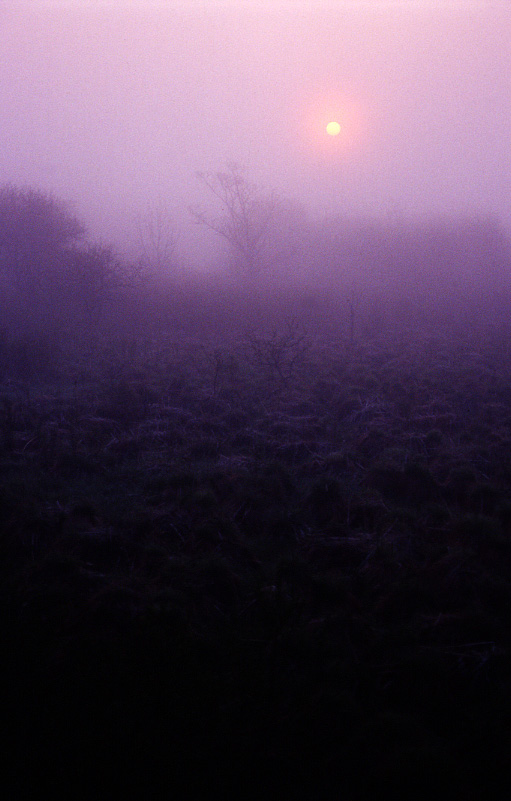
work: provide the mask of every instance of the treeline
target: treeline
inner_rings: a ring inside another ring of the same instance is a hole
[[[312,271],[337,278],[347,278],[369,286],[385,286],[397,292],[399,288],[448,292],[462,289],[476,290],[510,286],[511,258],[511,240],[499,222],[493,217],[432,218],[424,221],[396,220],[379,221],[367,220],[353,221],[341,219],[327,220],[311,234],[310,258]]]
[[[96,242],[90,239],[85,228],[64,202],[52,195],[31,188],[17,187],[9,184],[0,187],[0,309],[2,328],[31,332],[59,333],[71,326],[93,326],[99,322],[109,302],[117,298],[122,288],[136,285],[137,271],[135,266],[124,262],[111,246]]]
[[[224,272],[213,279],[201,274],[199,269],[185,279],[173,261],[152,275],[149,259],[129,262],[118,255],[113,247],[94,241],[67,205],[54,196],[34,189],[5,185],[0,188],[0,328],[5,332],[59,337],[108,330],[136,336],[142,333],[201,333],[214,327],[220,335],[244,326],[273,325],[296,314],[306,322],[348,328],[352,331],[379,333],[386,323],[423,324],[426,315],[446,313],[452,319],[467,312],[492,318],[506,315],[510,293],[511,243],[502,226],[493,218],[466,218],[419,221],[400,219],[374,221],[337,218],[313,220],[302,207],[289,202],[271,206],[271,216],[250,259],[239,259],[233,272],[233,254],[226,260]],[[246,202],[244,215],[259,214],[261,202]],[[240,264],[245,264],[245,272],[240,275]]]

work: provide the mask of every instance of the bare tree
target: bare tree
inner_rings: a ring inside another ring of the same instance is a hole
[[[254,276],[263,266],[263,254],[271,222],[279,205],[279,197],[274,190],[268,195],[262,194],[260,189],[245,178],[243,169],[237,163],[227,163],[227,171],[214,173],[198,172],[197,176],[201,182],[221,203],[223,212],[219,217],[212,216],[198,207],[190,207],[190,212],[196,223],[205,226],[225,239],[228,243],[235,267],[245,276]]]
[[[84,247],[68,252],[68,286],[75,298],[75,305],[84,315],[89,324],[98,323],[105,307],[126,283],[126,271],[117,255],[111,246],[92,243],[86,243]]]
[[[177,232],[172,218],[161,199],[148,205],[145,214],[137,219],[138,244],[140,248],[142,266],[159,271],[169,267],[173,262],[177,245]]]

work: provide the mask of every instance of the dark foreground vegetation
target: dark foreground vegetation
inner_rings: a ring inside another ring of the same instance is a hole
[[[78,797],[122,797],[126,786],[141,780],[148,798],[171,798],[176,787],[187,787],[186,797],[248,797],[263,790],[272,797],[374,799],[392,791],[394,797],[491,798],[509,760],[511,701],[511,355],[506,325],[432,327],[419,333],[403,327],[362,337],[352,330],[348,307],[346,320],[329,331],[306,329],[293,319],[273,330],[239,328],[230,341],[171,334],[148,339],[101,335],[44,344],[44,339],[2,340],[0,500],[3,644],[2,701],[9,763],[20,786]]]
[[[503,233],[485,221],[465,226],[350,228],[338,221],[307,249],[301,239],[287,254],[287,271],[206,281],[149,279],[142,263],[130,268],[109,248],[84,241],[84,230],[59,202],[31,190],[4,187],[0,192],[0,550],[3,658],[0,701],[6,738],[2,787],[15,780],[15,797],[122,798],[139,783],[146,798],[297,798],[499,798],[499,781],[508,773],[511,709],[511,370],[509,279],[511,251]]]

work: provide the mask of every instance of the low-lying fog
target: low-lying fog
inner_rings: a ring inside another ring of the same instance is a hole
[[[318,221],[326,217],[398,219],[491,216],[510,227],[511,9],[508,2],[470,0],[434,2],[430,0],[253,3],[232,1],[63,0],[7,1],[0,6],[2,49],[0,60],[0,182],[35,187],[72,203],[77,216],[87,224],[93,237],[132,254],[140,248],[139,224],[155,206],[171,219],[182,265],[189,269],[218,266],[220,238],[192,221],[188,211],[190,205],[213,210],[215,198],[196,177],[197,171],[216,172],[232,161],[244,166],[246,179],[293,202],[295,220],[310,215]],[[339,136],[328,136],[325,125],[332,120],[340,123]]]

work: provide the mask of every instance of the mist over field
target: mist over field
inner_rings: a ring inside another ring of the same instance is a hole
[[[46,2],[3,2],[0,19],[4,46],[0,64],[1,133],[0,179],[41,188],[72,202],[95,236],[111,241],[124,250],[137,246],[133,222],[150,204],[163,203],[180,230],[180,253],[201,269],[213,259],[216,242],[190,224],[186,207],[207,199],[194,173],[221,170],[228,161],[243,164],[250,180],[304,206],[315,217],[336,214],[361,217],[452,215],[494,215],[510,230],[509,136],[511,115],[510,14],[507,2],[384,2],[253,3],[223,2],[59,2]],[[335,139],[324,132],[330,118],[341,121],[341,135]]]
[[[507,294],[509,281],[511,80],[509,5],[497,2],[345,2],[241,4],[236,2],[53,2],[9,2],[2,4],[0,20],[4,44],[0,64],[0,94],[3,122],[0,133],[0,181],[22,189],[29,188],[63,202],[86,230],[82,239],[113,250],[118,258],[164,283],[163,294],[177,281],[201,286],[201,276],[217,276],[225,290],[235,278],[266,289],[269,305],[281,291],[365,296],[367,303],[398,303],[417,293],[453,306],[468,293],[494,299]],[[243,183],[243,209],[224,180],[229,176]],[[3,277],[6,293],[14,292],[9,270]],[[326,125],[337,121],[339,135],[328,135]],[[211,298],[210,278],[204,279],[203,290]],[[113,307],[103,299],[101,316]]]
[[[497,0],[259,0],[38,0],[0,4],[0,617],[4,656],[0,665],[0,702],[6,735],[2,787],[13,779],[16,797],[128,798],[136,785],[146,798],[380,799],[498,799],[509,782],[511,694],[511,5]]]

